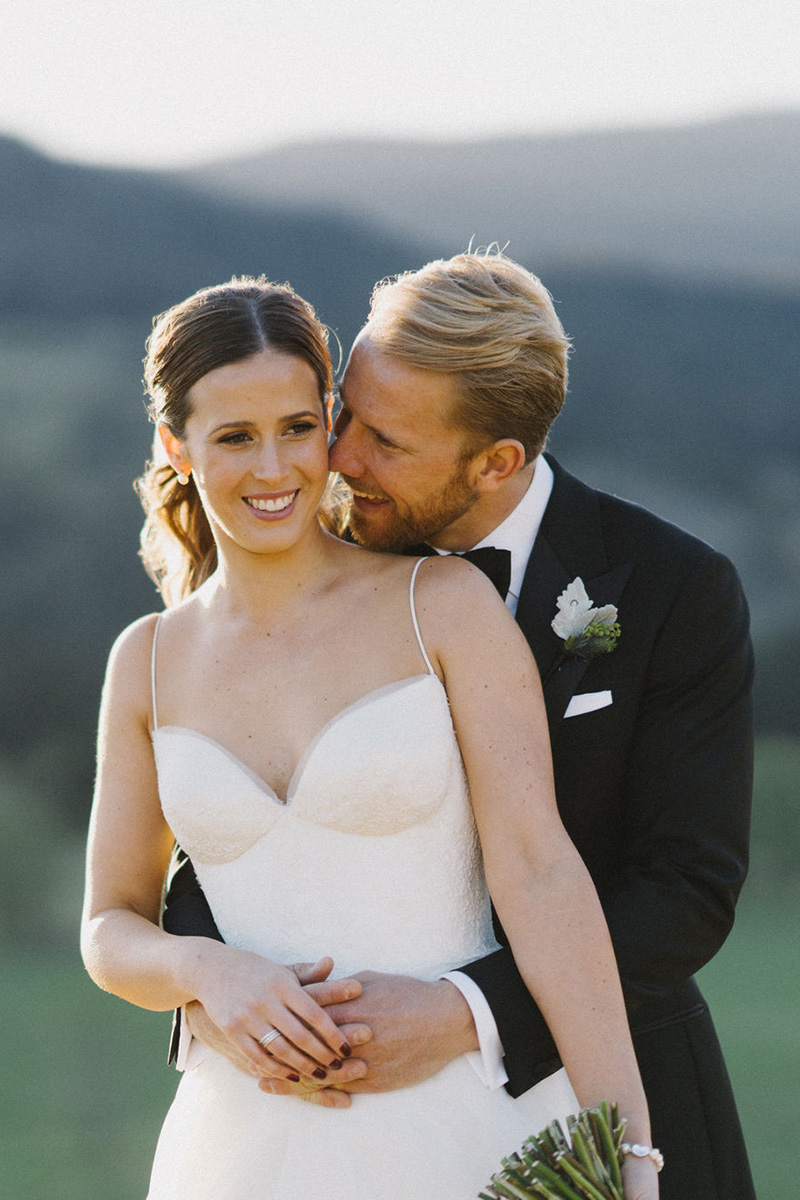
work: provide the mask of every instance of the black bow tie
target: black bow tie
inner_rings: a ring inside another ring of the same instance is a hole
[[[468,560],[486,575],[495,586],[502,599],[506,598],[509,589],[511,576],[511,551],[492,547],[482,547],[461,553],[458,556]],[[416,557],[432,557],[438,552],[426,543],[405,548],[403,554]]]
[[[511,551],[492,547],[482,547],[465,552],[459,556],[469,561],[485,574],[492,582],[504,601],[509,589],[511,577]]]

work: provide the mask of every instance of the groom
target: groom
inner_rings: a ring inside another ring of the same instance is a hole
[[[746,867],[751,774],[751,656],[746,605],[734,568],[711,548],[646,511],[585,486],[542,450],[566,391],[568,343],[547,292],[536,278],[501,255],[465,254],[377,286],[368,323],[356,341],[346,370],[331,462],[354,490],[349,530],[365,546],[397,552],[425,543],[444,553],[494,546],[502,580],[497,584],[532,647],[544,684],[560,813],[598,888],[614,943],[657,1145],[664,1152],[661,1200],[752,1200],[754,1195],[734,1102],[710,1015],[692,975],[714,955],[728,934]],[[362,998],[328,1009],[339,1024],[365,1023],[375,1037],[358,1051],[367,1064],[366,1074],[343,1085],[349,1091],[386,1090],[422,1079],[459,1053],[472,1050],[486,1082],[519,1095],[559,1065],[550,1033],[505,947],[434,984],[364,971]],[[588,659],[572,654],[552,626],[558,597],[579,577],[594,606],[616,605],[621,635],[612,652]],[[169,929],[189,932],[185,908],[203,904],[190,890],[165,917]]]

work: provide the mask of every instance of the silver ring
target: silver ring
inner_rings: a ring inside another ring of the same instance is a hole
[[[259,1043],[265,1050],[270,1043],[281,1036],[281,1034],[279,1030],[275,1028],[271,1028],[263,1037],[259,1039]]]

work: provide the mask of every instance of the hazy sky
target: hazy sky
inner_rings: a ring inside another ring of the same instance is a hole
[[[355,135],[453,137],[689,121],[734,112],[800,107],[800,6],[796,0],[473,0],[123,0],[22,0],[4,5],[0,25],[0,131],[20,135],[61,157],[166,167],[251,152],[285,141]]]

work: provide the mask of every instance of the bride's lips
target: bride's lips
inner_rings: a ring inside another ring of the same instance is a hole
[[[255,494],[242,497],[244,502],[252,513],[260,520],[269,521],[281,520],[292,513],[299,493],[299,488],[288,491]]]

